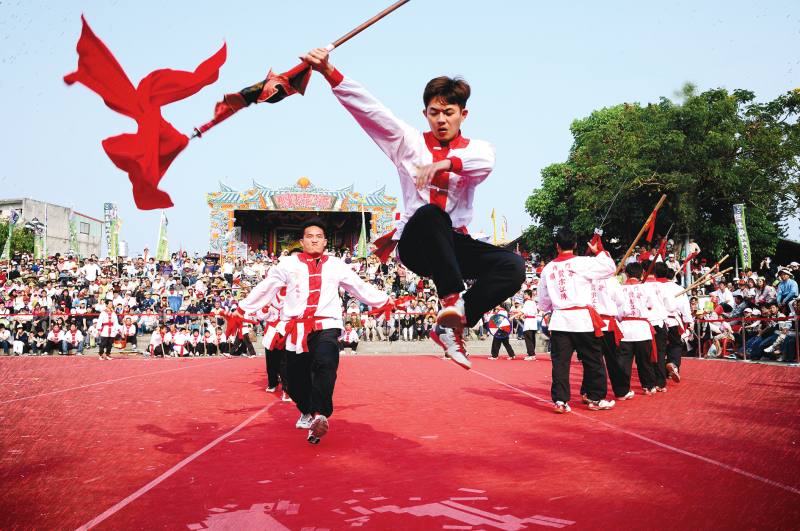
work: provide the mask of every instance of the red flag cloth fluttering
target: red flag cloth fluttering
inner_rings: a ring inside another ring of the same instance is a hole
[[[666,259],[667,247],[667,240],[666,238],[662,238],[658,251],[658,256],[659,256],[664,260]]]
[[[161,116],[161,107],[188,97],[218,79],[219,70],[226,60],[226,48],[224,44],[217,52],[191,72],[168,69],[155,70],[142,79],[135,89],[120,65],[106,46],[92,31],[82,16],[82,31],[77,46],[79,56],[78,69],[63,78],[68,85],[78,81],[102,97],[108,107],[137,121],[138,131],[134,134],[123,134],[107,138],[102,143],[105,151],[114,164],[127,173],[132,184],[135,203],[139,209],[148,210],[174,206],[169,196],[157,186],[174,159],[188,144],[188,137],[179,132]]]
[[[680,271],[683,271],[688,263],[690,263],[698,254],[699,253],[695,252],[688,255],[683,263],[681,264]]]
[[[270,70],[265,79],[236,93],[226,94],[221,101],[216,104],[213,118],[205,124],[195,129],[195,136],[200,136],[213,127],[231,116],[243,108],[255,103],[276,103],[291,95],[298,93],[303,95],[309,82],[312,70],[308,64],[303,62],[283,74],[275,74]]]
[[[591,244],[597,248],[598,252],[602,252],[604,251],[604,247],[602,241],[601,235],[597,233],[594,233],[594,234],[591,240],[590,239],[590,244]]]
[[[649,229],[646,237],[646,241],[648,242],[652,242],[656,225],[657,211],[654,211],[652,215],[652,219],[650,224],[649,225]]]

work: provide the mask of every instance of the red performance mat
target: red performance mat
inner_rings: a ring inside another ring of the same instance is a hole
[[[329,433],[317,447],[306,442],[306,431],[293,428],[298,415],[294,405],[265,392],[264,359],[98,360],[94,358],[0,358],[0,529],[72,529],[84,526],[108,529],[228,529],[233,530],[412,529],[507,530],[553,528],[590,529],[800,529],[800,417],[797,406],[800,377],[797,368],[690,360],[683,362],[683,382],[652,398],[641,394],[609,411],[589,412],[576,395],[582,369],[573,364],[573,414],[557,415],[550,410],[550,362],[545,356],[534,362],[475,359],[472,372],[432,356],[342,357]]]

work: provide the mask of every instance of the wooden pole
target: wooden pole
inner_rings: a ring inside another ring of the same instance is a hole
[[[627,259],[633,251],[644,233],[648,228],[652,219],[656,214],[666,199],[666,194],[662,195],[654,209],[648,217],[635,239],[616,268],[615,275],[617,275],[623,268]]]
[[[698,280],[682,291],[676,294],[675,296],[678,297],[690,291],[701,284],[705,282],[710,278],[721,276],[733,269],[733,266],[726,269],[716,273],[712,271],[709,272],[704,275]]]
[[[343,36],[336,40],[327,47],[329,51],[343,44],[378,21],[410,1],[411,0],[400,0],[382,11],[365,22],[361,24]]]

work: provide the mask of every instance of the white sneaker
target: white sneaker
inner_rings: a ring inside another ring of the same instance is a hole
[[[460,294],[454,294],[440,299],[444,307],[437,313],[436,324],[444,328],[448,328],[462,330],[466,322],[464,306],[464,302]]]
[[[588,406],[588,410],[608,410],[612,409],[615,405],[615,400],[607,400],[603,399],[598,401],[589,401]]]
[[[282,394],[281,401],[286,402],[291,402],[292,400],[286,392],[283,392]]]
[[[268,393],[272,393],[276,391],[277,387],[268,387],[264,390]]]
[[[451,328],[444,328],[437,325],[430,335],[433,340],[442,347],[450,358],[460,366],[466,369],[471,369],[471,362],[469,361],[464,340],[462,335],[457,333]]]
[[[570,406],[566,403],[561,401],[557,401],[554,406],[554,412],[560,414],[562,414],[571,412],[571,410]]]
[[[529,355],[531,356],[527,356],[522,360],[525,361],[536,361],[536,356],[534,355]]]
[[[675,383],[679,383],[681,379],[680,376],[678,366],[673,363],[667,363],[666,368],[669,376]]]
[[[307,440],[312,444],[318,444],[320,440],[327,432],[329,428],[329,424],[326,416],[317,414],[311,423],[308,434]]]
[[[621,397],[617,397],[617,400],[623,401],[633,399],[635,395],[634,391],[630,390],[627,394]]]
[[[769,346],[764,349],[763,350],[764,353],[771,353],[775,350],[774,349],[772,345]]]
[[[300,417],[294,426],[298,429],[310,429],[312,422],[312,414],[301,414]]]

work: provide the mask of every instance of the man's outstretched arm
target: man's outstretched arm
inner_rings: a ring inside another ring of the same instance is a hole
[[[321,74],[330,82],[334,94],[340,102],[356,120],[362,128],[391,160],[397,167],[402,162],[403,158],[408,152],[408,146],[405,140],[407,135],[419,134],[415,130],[398,118],[378,100],[352,79],[346,78],[328,61],[328,51],[322,48],[317,48],[300,58]]]

